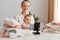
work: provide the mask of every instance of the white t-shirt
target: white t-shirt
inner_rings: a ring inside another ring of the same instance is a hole
[[[21,12],[20,14],[14,17],[16,21],[18,21],[20,24],[21,26],[23,22],[24,23],[24,21],[23,21],[24,17]],[[31,16],[31,24],[35,24],[33,23],[35,22],[33,16]]]

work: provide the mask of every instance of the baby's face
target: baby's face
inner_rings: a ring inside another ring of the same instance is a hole
[[[30,24],[31,20],[31,17],[26,17],[25,19],[24,17],[24,21],[26,24]]]

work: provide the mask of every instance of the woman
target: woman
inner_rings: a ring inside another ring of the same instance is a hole
[[[24,22],[23,20],[25,16],[25,15],[29,14],[30,5],[30,1],[26,0],[24,0],[24,2],[23,0],[21,4],[22,12],[18,15],[14,16],[14,19],[18,22],[19,22],[21,26]],[[30,24],[34,24],[34,20],[33,16],[31,16],[31,20]],[[9,25],[4,24],[4,26],[7,26],[8,28]]]
[[[23,20],[25,15],[29,14],[30,5],[30,1],[26,0],[24,0],[24,2],[23,0],[21,4],[22,12],[20,13],[21,14],[14,17],[21,25],[24,21]],[[32,15],[31,20],[31,22],[29,23],[34,24],[34,19]]]

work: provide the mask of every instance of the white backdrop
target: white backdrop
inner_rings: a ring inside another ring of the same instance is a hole
[[[0,0],[0,25],[4,24],[3,23],[3,19],[7,17],[12,17],[16,15],[21,12],[21,5],[20,7],[21,3],[22,0]],[[30,9],[32,14],[34,14],[40,18],[40,22],[47,23],[48,19],[48,0],[30,0],[31,4],[31,9]]]

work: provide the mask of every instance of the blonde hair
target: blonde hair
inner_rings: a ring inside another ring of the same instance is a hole
[[[28,14],[24,16],[24,18],[33,16],[30,14]]]

